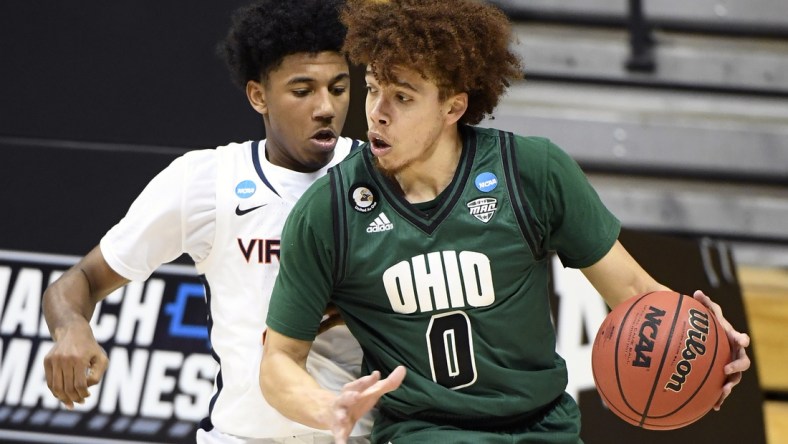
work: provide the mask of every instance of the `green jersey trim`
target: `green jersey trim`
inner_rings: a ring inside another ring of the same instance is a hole
[[[535,259],[540,260],[547,256],[547,252],[541,247],[543,238],[542,234],[538,232],[538,225],[532,209],[524,192],[524,187],[519,169],[518,168],[515,146],[514,134],[508,132],[500,131],[499,135],[503,165],[507,180],[506,183],[510,197],[514,203],[515,215],[522,233]]]
[[[345,195],[341,191],[342,178],[341,169],[337,167],[329,170],[329,176],[331,187],[331,197],[332,213],[334,224],[333,233],[337,256],[334,262],[333,275],[335,283],[341,282],[344,277],[345,268],[344,264],[344,260],[346,256],[348,245],[347,239],[348,235],[348,230],[346,222],[346,208],[341,199]]]

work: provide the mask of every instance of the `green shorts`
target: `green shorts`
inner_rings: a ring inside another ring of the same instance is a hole
[[[382,412],[375,422],[371,442],[377,444],[539,444],[582,444],[580,437],[580,412],[576,402],[565,392],[545,411],[520,424],[513,423],[505,427],[481,430],[455,425],[439,424],[435,422],[412,419],[395,418]]]

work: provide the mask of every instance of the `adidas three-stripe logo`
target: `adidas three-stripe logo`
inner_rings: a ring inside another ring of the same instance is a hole
[[[384,213],[382,213],[373,220],[366,229],[366,232],[370,233],[387,231],[393,229],[393,224],[387,217]]]

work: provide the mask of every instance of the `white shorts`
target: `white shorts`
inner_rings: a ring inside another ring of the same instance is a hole
[[[333,436],[323,434],[311,434],[280,438],[246,438],[225,434],[215,428],[208,432],[202,429],[198,429],[196,435],[196,443],[199,444],[334,444]],[[368,438],[362,437],[351,437],[348,441],[349,444],[369,444]]]

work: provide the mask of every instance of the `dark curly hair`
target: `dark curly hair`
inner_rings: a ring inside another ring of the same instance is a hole
[[[458,92],[467,92],[469,96],[468,108],[459,123],[476,124],[493,111],[500,97],[512,81],[523,77],[523,69],[519,59],[509,48],[511,36],[511,25],[504,13],[491,5],[471,0],[348,0],[340,18],[348,29],[344,49],[352,63],[368,65],[378,81],[390,83],[395,79],[391,68],[403,67],[417,71],[424,77],[436,82],[442,100]]]
[[[240,8],[233,13],[231,26],[225,38],[217,46],[218,55],[224,59],[236,82],[243,90],[249,80],[262,81],[266,80],[270,72],[278,67],[285,56],[300,53],[317,53],[325,51],[341,52],[346,29],[339,19],[339,10],[344,2],[340,0],[259,0],[249,5]]]

